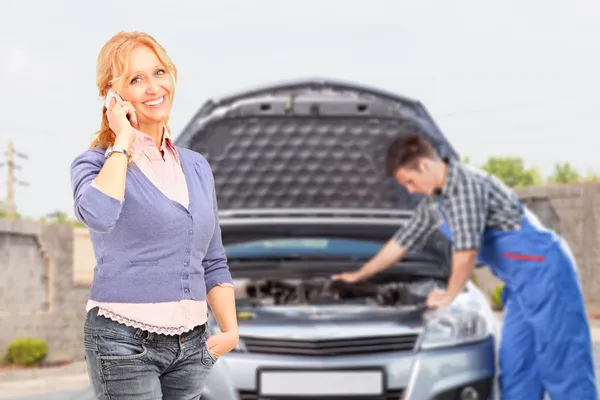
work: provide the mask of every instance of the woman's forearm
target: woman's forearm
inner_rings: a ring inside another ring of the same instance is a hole
[[[238,335],[238,329],[236,309],[234,287],[232,286],[226,286],[216,285],[207,293],[207,300],[212,310],[214,316],[220,328],[221,332],[226,332]]]
[[[94,180],[96,187],[105,194],[121,201],[124,200],[126,181],[126,174],[128,166],[128,157],[119,152],[115,152],[106,160],[102,168]],[[119,143],[118,137],[114,145],[127,149],[127,143]]]

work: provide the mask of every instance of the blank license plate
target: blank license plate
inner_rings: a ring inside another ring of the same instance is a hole
[[[383,395],[383,371],[262,371],[260,375],[259,387],[260,395],[281,396],[309,396],[372,395]]]

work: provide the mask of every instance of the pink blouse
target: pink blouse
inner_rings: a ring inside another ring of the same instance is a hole
[[[99,310],[98,314],[123,324],[160,334],[177,335],[191,330],[196,326],[204,324],[207,319],[207,306],[206,301],[183,300],[175,302],[155,303],[100,303],[90,299],[87,304],[86,311],[98,306]],[[187,208],[189,202],[187,186],[177,151],[167,130],[165,129],[161,146],[161,151],[158,150],[152,138],[136,129],[136,138],[132,146],[132,160],[157,188],[163,192],[168,198],[178,202]],[[233,286],[227,282],[220,286]]]

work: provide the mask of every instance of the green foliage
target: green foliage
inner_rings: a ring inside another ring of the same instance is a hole
[[[66,225],[74,227],[85,227],[79,220],[75,219],[69,219],[67,213],[63,211],[56,211],[50,214],[46,217],[40,218],[40,222],[45,223],[50,223],[62,225]]]
[[[495,289],[492,293],[491,295],[491,299],[492,307],[495,309],[499,310],[503,309],[502,294],[504,287],[504,283],[500,283]]]
[[[502,180],[506,185],[512,188],[518,187],[522,187],[541,184],[542,182],[541,176],[539,172],[536,168],[526,168],[522,159],[518,157],[491,157],[482,167],[482,169]]]
[[[568,183],[579,182],[582,180],[582,176],[567,162],[562,163],[555,163],[554,170],[554,174],[548,178],[548,183],[555,184],[564,184]]]
[[[541,175],[538,169],[533,167],[527,167],[522,159],[518,157],[499,156],[489,158],[486,163],[481,166],[481,168],[500,179],[508,186],[512,188],[540,185],[547,183],[552,184],[564,184],[584,182],[600,182],[600,174],[590,170],[584,175],[580,174],[569,162],[556,162],[553,174],[546,179],[542,179]],[[468,156],[463,156],[460,163],[469,164],[471,161]]]
[[[585,175],[581,180],[583,182],[600,182],[600,175],[596,173],[596,172],[592,170],[588,170],[588,171]]]
[[[48,353],[48,347],[45,341],[39,339],[24,337],[26,338],[19,338],[14,340],[8,344],[6,354],[6,361],[9,363],[22,366],[30,366],[38,364],[45,359]]]
[[[39,218],[39,222],[45,223],[49,223],[63,225],[67,225],[73,227],[85,227],[79,220],[75,219],[70,219],[67,213],[63,211],[57,211],[46,216]],[[0,218],[6,218],[7,214],[4,205],[4,203],[0,200]],[[37,219],[30,217],[23,217],[17,211],[14,218],[19,220],[23,219],[33,221]]]
[[[7,212],[6,211],[5,203],[4,202],[0,200],[0,218],[7,218],[8,216]],[[15,212],[15,214],[14,218],[16,219],[20,219],[21,217],[21,215],[17,212]]]

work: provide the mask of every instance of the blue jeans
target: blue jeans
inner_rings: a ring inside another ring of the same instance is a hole
[[[96,314],[99,309],[95,308],[88,312],[84,328],[84,342],[88,374],[97,400],[152,400],[156,399],[173,400],[185,400],[200,399],[205,381],[216,360],[209,351],[205,343],[210,334],[206,324],[181,335],[160,335],[124,325]]]

